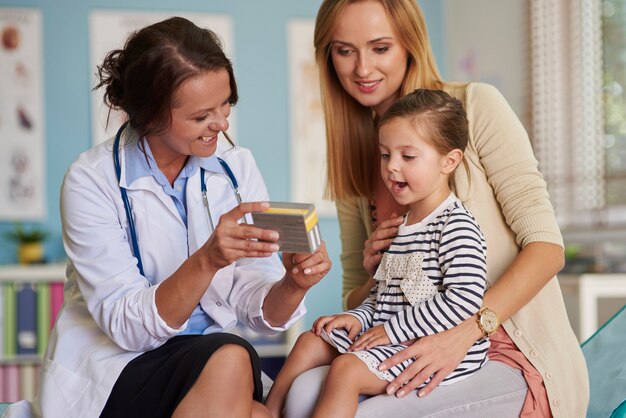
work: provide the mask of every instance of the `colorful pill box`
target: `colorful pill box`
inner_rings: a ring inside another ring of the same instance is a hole
[[[261,228],[274,230],[278,232],[280,236],[278,243],[282,252],[297,253],[311,253],[317,250],[321,243],[321,235],[319,229],[317,213],[313,204],[285,202],[269,202],[270,207],[264,211],[251,213],[254,225]]]

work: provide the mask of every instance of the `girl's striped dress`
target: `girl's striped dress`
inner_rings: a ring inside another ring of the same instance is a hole
[[[356,355],[368,365],[369,369],[381,379],[391,381],[401,373],[413,360],[409,360],[384,372],[378,371],[378,364],[405,348],[409,341],[452,328],[479,311],[486,286],[486,242],[474,218],[453,193],[444,202],[420,223],[400,226],[399,233],[384,256],[374,278],[377,283],[371,290],[369,298],[359,307],[346,312],[358,318],[364,331],[373,326],[383,325],[391,344],[351,353]],[[441,384],[449,384],[462,379],[476,372],[487,361],[488,339],[484,338],[476,342],[459,365]],[[352,343],[343,329],[335,329],[329,335],[323,334],[324,339],[345,354]]]

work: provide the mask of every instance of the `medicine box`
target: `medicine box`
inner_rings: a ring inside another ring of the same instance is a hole
[[[321,243],[321,237],[319,229],[317,213],[314,204],[285,202],[269,202],[270,207],[264,211],[251,213],[254,225],[261,228],[274,230],[278,232],[280,236],[278,243],[282,252],[297,253],[311,253],[317,250]]]

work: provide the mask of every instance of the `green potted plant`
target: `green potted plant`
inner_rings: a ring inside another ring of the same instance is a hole
[[[5,232],[4,237],[8,240],[17,243],[17,256],[19,264],[28,264],[39,263],[43,261],[43,242],[48,236],[48,232],[41,228],[35,227],[26,228],[20,223],[16,223],[12,230]]]

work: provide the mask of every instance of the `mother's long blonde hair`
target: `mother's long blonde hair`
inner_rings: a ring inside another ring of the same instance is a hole
[[[331,59],[330,48],[338,18],[347,5],[361,0],[323,0],[316,18],[314,37],[315,54],[320,74],[321,93],[325,116],[327,143],[327,180],[326,195],[333,200],[355,197],[370,197],[372,193],[372,166],[376,161],[376,128],[373,111],[357,102],[341,86]],[[409,56],[406,74],[401,86],[401,94],[404,95],[418,88],[441,89],[443,84],[433,56],[423,15],[415,0],[377,0],[383,5],[395,35],[400,43],[407,51]]]

